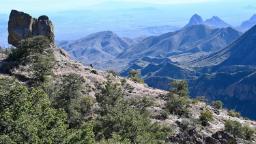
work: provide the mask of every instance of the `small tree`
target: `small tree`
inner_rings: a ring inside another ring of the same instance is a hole
[[[167,106],[166,107],[171,114],[175,114],[180,116],[184,116],[187,117],[189,113],[188,107],[189,103],[189,102],[188,98],[185,97],[173,96],[172,97],[171,96],[167,102]]]
[[[135,82],[142,83],[144,83],[144,80],[140,78],[139,73],[139,71],[135,70],[131,70],[129,73],[129,78]]]
[[[39,89],[29,89],[25,86],[19,83],[14,80],[8,79],[0,79],[0,122],[1,128],[0,135],[0,142],[3,143],[64,143],[68,134],[68,131],[66,123],[66,115],[64,111],[60,109],[55,109],[51,107],[51,103],[49,98],[47,94],[43,90]]]
[[[171,88],[170,93],[173,94],[173,93],[179,95],[181,97],[188,97],[189,94],[188,85],[187,81],[181,80],[176,80],[172,82],[171,82],[172,90]]]
[[[212,106],[216,109],[222,109],[223,108],[223,104],[222,101],[218,101],[220,100],[212,102]]]
[[[140,104],[136,103],[135,106],[131,106],[129,101],[124,98],[123,90],[119,85],[115,84],[110,81],[109,80],[104,88],[103,88],[101,93],[97,96],[97,100],[99,104],[100,108],[98,112],[98,116],[96,120],[96,128],[95,126],[96,137],[98,140],[107,139],[103,142],[109,142],[114,140],[119,139],[125,140],[125,142],[138,143],[158,143],[162,141],[166,138],[168,132],[163,129],[157,124],[152,124],[148,114],[143,111],[144,106],[140,107]]]
[[[173,81],[171,84],[172,88],[167,95],[167,103],[166,107],[170,113],[179,115],[180,116],[188,116],[189,112],[188,108],[190,103],[190,100],[188,94],[188,85],[186,81],[182,81],[178,80],[179,81]]]
[[[58,91],[57,93],[55,98],[54,96],[54,106],[57,108],[63,108],[66,112],[68,114],[69,124],[70,127],[77,127],[81,126],[82,122],[86,120],[86,116],[91,112],[91,109],[94,103],[92,99],[88,96],[84,96],[82,92],[83,90],[83,80],[84,78],[79,75],[75,74],[70,74],[65,76],[64,76],[61,83],[58,88],[57,87]]]
[[[255,129],[254,129],[247,125],[243,126],[240,122],[231,120],[227,120],[225,123],[225,131],[229,132],[230,133],[234,136],[240,138],[248,140],[251,140],[255,132]]]
[[[213,120],[213,113],[208,109],[204,109],[201,113],[200,117],[199,118],[201,122],[201,123],[203,126],[207,126],[209,123],[209,122]]]
[[[240,113],[234,110],[229,110],[228,113],[229,116],[234,117],[240,117]]]
[[[242,125],[241,123],[237,121],[227,120],[225,123],[225,131],[226,131],[232,134],[236,137],[242,137]]]

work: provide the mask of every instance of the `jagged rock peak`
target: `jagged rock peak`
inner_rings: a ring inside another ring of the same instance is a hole
[[[203,19],[200,15],[196,14],[194,14],[190,19],[189,24],[188,22],[187,26],[198,25],[203,23]]]
[[[14,46],[17,46],[20,41],[29,37],[42,35],[48,37],[51,42],[54,42],[54,30],[52,22],[50,21],[48,17],[44,15],[39,17],[38,19],[34,18],[28,14],[26,13],[15,10],[12,10],[9,17],[8,28],[9,35],[8,38],[8,42]]]

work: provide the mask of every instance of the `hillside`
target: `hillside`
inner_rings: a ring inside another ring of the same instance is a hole
[[[206,57],[193,62],[194,64],[195,62],[195,66],[203,66],[218,65],[218,67],[224,66],[237,65],[256,65],[255,59],[256,53],[255,41],[256,35],[255,37],[256,30],[256,26],[255,26],[252,28],[244,34],[237,40],[227,47],[213,54]]]
[[[255,26],[243,35],[236,41],[229,46],[211,55],[192,62],[191,65],[195,64],[193,65],[196,67],[200,67],[203,69],[207,69],[208,72],[198,79],[196,80],[191,89],[194,96],[199,95],[207,95],[211,99],[220,99],[227,102],[225,104],[229,107],[235,108],[243,114],[249,117],[254,118],[256,117],[256,112],[251,109],[255,109],[255,86],[255,75],[256,67],[255,58],[256,54],[255,39],[256,28]],[[208,66],[205,68],[203,67]]]
[[[122,77],[123,76],[128,76],[130,71],[134,69],[140,71],[141,76],[147,84],[151,87],[167,90],[170,90],[169,83],[172,81],[176,79],[177,80],[182,79],[186,80],[190,80],[196,78],[196,73],[193,69],[189,69],[178,64],[174,62],[167,58],[165,58],[143,57],[143,58],[132,61],[128,64],[130,66],[129,67],[121,72]]]
[[[213,52],[223,48],[235,40],[240,36],[239,32],[231,28],[216,29],[212,29],[204,25],[195,25],[193,26],[184,28],[178,31],[164,34],[159,36],[155,36],[149,37],[145,39],[141,42],[132,46],[119,55],[118,58],[136,59],[145,56],[160,56],[165,57],[172,54],[179,53],[185,53],[208,52]]]
[[[242,23],[238,28],[239,30],[245,32],[250,29],[255,25],[256,25],[256,14],[254,14],[251,18],[243,22]]]
[[[245,119],[234,112],[223,109],[221,102],[216,102],[211,105],[206,104],[203,99],[190,99],[188,93],[188,87],[186,81],[176,81],[172,83],[172,88],[169,92],[151,88],[142,83],[139,83],[132,78],[124,78],[117,75],[113,72],[100,71],[83,65],[73,60],[67,55],[65,51],[57,47],[51,39],[45,35],[39,35],[32,36],[28,35],[24,35],[20,41],[17,41],[16,49],[13,49],[6,59],[0,60],[0,78],[1,124],[0,139],[1,143],[84,143],[92,144],[97,143],[103,144],[108,143],[185,143],[196,144],[201,143],[210,144],[221,143],[226,144],[231,143],[253,143],[256,141],[254,130],[256,126],[255,121]],[[18,25],[13,25],[9,27],[9,31],[18,28],[25,28],[27,23],[23,16],[17,19],[22,26]],[[44,34],[48,34],[48,29],[44,29]],[[13,32],[10,37],[15,38]],[[233,131],[234,128],[240,132]]]
[[[103,32],[102,32],[91,34],[87,36],[86,37],[72,42],[60,43],[59,46],[63,48],[69,53],[71,54],[72,58],[73,58],[82,62],[85,64],[92,64],[99,68],[100,68],[104,67],[100,64],[107,61],[112,60],[118,55],[126,49],[127,49],[132,42],[131,40],[121,38],[114,33],[110,31],[105,31]]]

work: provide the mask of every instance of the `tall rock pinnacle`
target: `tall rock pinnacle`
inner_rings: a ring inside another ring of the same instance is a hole
[[[22,40],[30,37],[42,35],[48,37],[51,42],[54,42],[54,30],[52,22],[51,22],[47,16],[40,16],[37,20],[36,18],[32,18],[30,15],[23,12],[20,12],[16,10],[12,10],[9,17],[8,28],[9,35],[8,38],[8,42],[14,46],[17,46],[20,41]]]

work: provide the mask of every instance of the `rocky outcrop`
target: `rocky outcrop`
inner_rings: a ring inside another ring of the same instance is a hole
[[[168,141],[180,144],[250,144],[253,143],[242,139],[236,138],[230,134],[224,131],[218,131],[210,136],[207,137],[202,133],[193,128],[185,130],[175,136],[170,137]]]
[[[19,42],[23,39],[29,38],[29,37],[42,35],[48,37],[51,42],[54,42],[54,34],[53,25],[52,23],[47,16],[40,16],[37,20],[36,18],[32,18],[30,15],[23,12],[20,12],[16,10],[12,10],[10,16],[9,15],[8,30],[9,34],[8,39],[9,44],[12,44],[13,46],[17,46]]]

